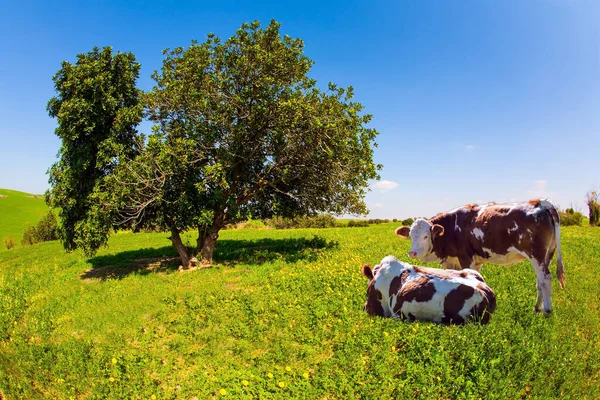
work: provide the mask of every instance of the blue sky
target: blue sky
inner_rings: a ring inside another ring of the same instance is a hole
[[[117,50],[134,52],[142,66],[139,87],[151,89],[150,73],[161,66],[163,48],[189,45],[191,39],[203,40],[209,31],[227,39],[242,22],[259,20],[266,24],[272,17],[282,23],[282,33],[305,40],[305,54],[316,62],[311,73],[323,86],[328,82],[354,86],[356,98],[374,117],[372,124],[380,133],[374,161],[384,165],[380,182],[374,182],[367,198],[372,217],[387,218],[431,215],[469,202],[525,200],[536,197],[549,197],[562,207],[573,205],[583,210],[585,192],[600,185],[600,29],[600,2],[589,0],[489,0],[362,2],[257,2],[160,2],[151,0],[119,2],[13,2],[0,7],[0,121],[0,187],[39,193],[48,188],[46,170],[54,161],[60,144],[53,132],[56,123],[44,111],[48,99],[54,95],[52,78],[63,60],[74,61],[76,54],[89,51],[93,46],[111,45]]]

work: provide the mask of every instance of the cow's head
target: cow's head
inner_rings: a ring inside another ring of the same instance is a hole
[[[382,294],[379,290],[375,288],[375,276],[377,272],[379,265],[378,265],[372,270],[370,264],[365,264],[362,268],[362,272],[364,276],[368,278],[367,300],[364,306],[364,310],[370,315],[385,316],[383,307],[382,302],[383,298]]]
[[[395,234],[403,238],[411,237],[412,247],[408,254],[409,257],[423,260],[433,251],[433,239],[444,234],[444,230],[443,226],[436,224],[432,224],[428,221],[420,218],[413,223],[410,228],[405,226],[396,229]]]

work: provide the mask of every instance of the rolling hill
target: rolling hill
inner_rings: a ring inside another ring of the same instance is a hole
[[[42,196],[6,189],[0,189],[0,250],[5,250],[4,238],[10,237],[16,241],[19,247],[25,229],[29,226],[37,223],[47,211],[48,209]]]

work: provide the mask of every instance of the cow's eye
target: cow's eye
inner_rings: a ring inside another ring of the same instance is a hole
[[[429,236],[424,236],[424,239],[427,239],[428,237]]]

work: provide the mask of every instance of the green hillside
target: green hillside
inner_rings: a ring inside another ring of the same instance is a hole
[[[35,225],[48,210],[42,195],[34,195],[22,192],[4,189],[0,189],[0,250],[5,250],[4,241],[4,237],[11,237],[20,245],[25,228],[31,225]]]
[[[369,317],[363,310],[367,283],[360,270],[363,263],[375,264],[389,253],[405,259],[411,243],[394,236],[395,223],[359,228],[276,230],[223,230],[215,251],[216,268],[177,272],[177,264],[156,261],[177,256],[164,233],[120,233],[111,237],[108,248],[88,260],[81,252],[65,253],[58,241],[0,252],[0,392],[8,399],[207,399],[211,398],[328,399],[554,399],[600,399],[600,273],[600,228],[564,227],[561,240],[568,283],[563,290],[553,281],[553,314],[546,316],[533,312],[536,294],[534,272],[528,261],[511,267],[484,265],[482,273],[497,295],[497,309],[488,325],[444,326]],[[192,233],[183,238],[193,244]]]

